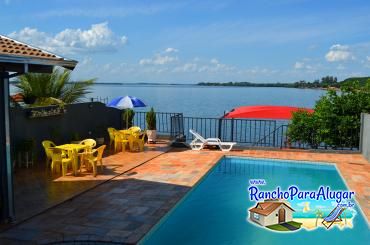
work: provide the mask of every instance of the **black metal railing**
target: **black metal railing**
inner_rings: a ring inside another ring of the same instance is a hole
[[[183,117],[183,125],[184,133],[188,141],[191,140],[192,136],[188,129],[193,129],[206,138],[219,138],[223,141],[229,141],[251,146],[258,146],[277,147],[281,145],[281,133],[280,131],[282,123],[286,123],[285,121],[265,120],[241,119],[206,118],[188,117]]]
[[[171,118],[174,117],[178,116],[182,116],[182,113],[161,112],[156,112],[156,122],[157,132],[163,134],[167,135],[171,135],[171,126],[172,124],[172,127],[179,127],[180,123],[180,122],[174,123],[176,122],[171,123]],[[137,111],[135,112],[134,121],[134,125],[136,125],[143,129],[146,129],[146,116],[147,112],[143,112]]]
[[[98,96],[100,97],[92,97],[88,98],[88,102],[100,102],[104,104],[107,104],[109,100],[109,98],[107,97],[102,97]]]
[[[184,116],[180,113],[156,112],[157,124],[157,129],[158,133],[164,134],[169,136],[173,139],[178,138],[185,139],[189,142],[194,138],[188,130],[192,129],[196,131],[205,138],[219,138],[223,141],[227,141],[236,142],[241,145],[255,147],[261,147],[284,148],[288,147],[306,149],[312,148],[344,150],[358,150],[358,146],[356,146],[356,140],[352,139],[346,139],[346,142],[335,148],[323,143],[313,146],[306,143],[296,142],[291,142],[287,136],[289,125],[289,121],[283,120],[269,120],[247,119],[231,119],[204,117],[192,117]],[[146,128],[146,112],[135,112],[134,124],[144,129]],[[353,137],[357,138],[360,132],[353,132]]]

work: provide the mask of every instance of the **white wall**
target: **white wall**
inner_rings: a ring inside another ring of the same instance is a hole
[[[265,223],[264,221],[265,226],[271,225],[278,224],[278,213],[280,208],[286,209],[285,210],[285,222],[293,221],[292,220],[292,210],[291,210],[284,205],[282,203],[278,208],[274,210],[271,214],[265,217]]]
[[[250,219],[255,222],[263,226],[265,226],[265,216],[261,215],[259,215],[259,219],[258,220],[254,218],[254,213],[252,212],[250,212]]]
[[[370,114],[361,113],[361,128],[360,145],[360,149],[363,156],[370,162]]]

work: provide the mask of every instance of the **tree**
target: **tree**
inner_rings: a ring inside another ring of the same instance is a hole
[[[297,142],[301,144],[308,144],[313,148],[317,148],[320,142],[320,140],[316,137],[318,136],[315,131],[317,127],[317,123],[316,121],[315,114],[302,110],[293,113],[291,124],[289,125],[288,132],[289,141],[292,142]]]
[[[320,218],[323,218],[323,212],[319,209],[318,208],[315,212],[316,218],[315,226],[317,227],[318,223],[318,219]]]
[[[45,105],[65,103],[72,103],[79,102],[86,94],[91,93],[89,89],[94,83],[95,79],[91,79],[77,82],[71,82],[71,71],[63,69],[59,69],[55,68],[51,74],[37,73],[28,73],[19,77],[18,84],[15,84],[19,91],[19,92],[23,94],[25,103],[36,105]]]
[[[334,148],[343,147],[348,147],[350,148],[359,146],[360,116],[363,112],[370,113],[370,79],[364,86],[360,86],[359,82],[355,82],[342,86],[340,92],[333,90],[328,90],[327,94],[319,99],[316,103],[314,113],[310,115],[303,112],[298,112],[294,114],[288,131],[288,135],[292,141],[301,141],[309,144],[314,148],[322,142]]]

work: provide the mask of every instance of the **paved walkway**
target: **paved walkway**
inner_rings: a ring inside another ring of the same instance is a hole
[[[283,226],[291,231],[297,230],[300,228],[291,225],[288,223],[282,223],[279,225]]]
[[[139,241],[201,178],[224,154],[219,151],[206,151],[172,150],[132,170],[129,176],[119,176],[69,201],[11,229],[4,233],[0,234],[0,244],[34,244],[39,243],[44,244],[56,241],[73,241],[78,240],[111,241],[131,244]],[[370,165],[359,154],[327,154],[296,151],[275,151],[247,150],[228,153],[230,155],[316,161],[322,161],[335,163],[351,189],[356,190],[356,196],[361,206],[369,221],[370,213],[369,203],[370,195]]]

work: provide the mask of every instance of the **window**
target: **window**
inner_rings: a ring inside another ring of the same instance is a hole
[[[255,213],[253,213],[253,217],[255,220],[259,220],[259,214]]]

